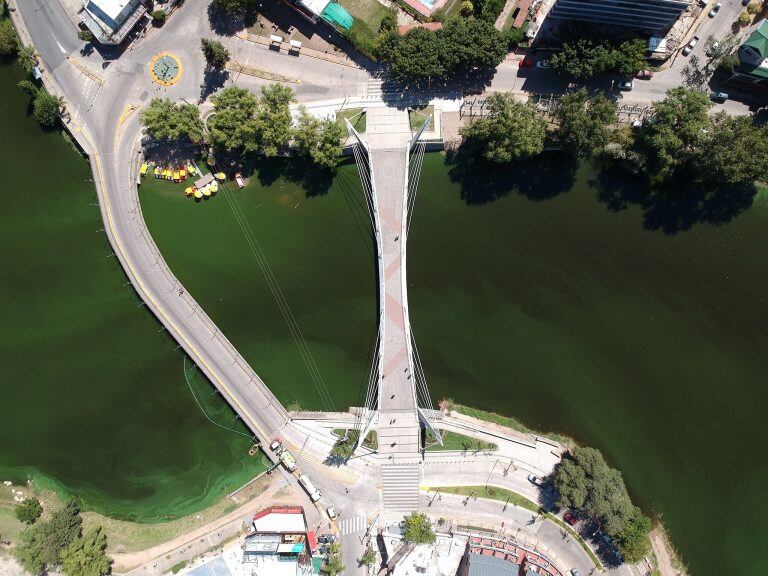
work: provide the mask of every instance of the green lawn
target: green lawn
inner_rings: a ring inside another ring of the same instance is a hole
[[[569,437],[553,433],[543,433],[530,429],[515,418],[510,417],[491,412],[488,412],[467,406],[455,403],[451,400],[446,400],[449,412],[457,412],[481,420],[494,423],[524,433],[536,435],[544,437],[567,446],[572,446],[576,443]]]
[[[498,488],[491,486],[460,486],[458,487],[451,487],[429,488],[431,490],[451,494],[491,499],[509,503],[526,509],[535,512],[539,512],[539,505],[517,493],[502,488]]]
[[[409,121],[411,130],[416,131],[420,129],[429,116],[430,120],[427,130],[434,130],[434,119],[432,116],[434,112],[434,108],[431,104],[424,107],[416,108],[409,110]]]
[[[382,21],[389,10],[377,0],[339,0],[338,3],[350,13],[354,17],[364,22],[367,26],[374,34],[378,33]]]
[[[474,438],[448,431],[443,431],[443,445],[438,444],[435,438],[431,434],[427,434],[426,441],[427,451],[460,451],[477,452],[487,450],[497,450],[497,445]]]
[[[372,450],[376,450],[378,446],[377,441],[377,435],[375,430],[371,430],[363,442],[363,446],[364,446]],[[351,443],[357,442],[359,432],[356,430],[349,430],[349,439]],[[332,433],[341,439],[347,430],[343,429],[333,429]]]
[[[363,108],[351,108],[349,109],[342,110],[336,113],[337,121],[341,122],[344,129],[346,132],[346,124],[342,121],[346,118],[349,119],[353,127],[360,133],[364,133],[366,129],[366,114]]]

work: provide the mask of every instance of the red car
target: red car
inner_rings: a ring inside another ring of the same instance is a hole
[[[569,525],[574,526],[578,523],[578,520],[570,513],[572,512],[566,512],[563,517],[564,519]]]
[[[636,78],[641,79],[650,80],[653,76],[653,72],[649,69],[638,72],[636,75]]]
[[[534,66],[534,61],[527,58],[525,58],[519,61],[519,67],[522,68],[529,68]]]

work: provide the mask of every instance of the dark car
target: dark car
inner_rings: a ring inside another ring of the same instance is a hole
[[[529,68],[534,66],[535,65],[534,61],[527,58],[523,58],[525,59],[520,60],[518,66],[519,64],[519,68]]]
[[[578,521],[573,515],[571,512],[566,512],[563,518],[569,525],[574,526],[578,523]]]
[[[710,99],[716,102],[724,103],[729,97],[728,93],[722,92],[714,92],[710,93]]]

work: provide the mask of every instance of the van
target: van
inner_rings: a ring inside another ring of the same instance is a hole
[[[301,475],[299,478],[299,482],[308,494],[312,502],[316,502],[322,497],[320,492],[306,475]]]
[[[280,461],[288,472],[293,472],[296,468],[296,463],[295,459],[292,455],[289,450],[283,450],[280,454]]]

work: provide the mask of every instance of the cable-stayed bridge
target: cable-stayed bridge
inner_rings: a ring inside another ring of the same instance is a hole
[[[347,120],[347,126],[354,143],[353,149],[364,191],[372,217],[377,249],[379,292],[379,320],[377,342],[365,403],[358,413],[356,427],[360,430],[359,445],[371,430],[376,430],[382,479],[384,508],[390,510],[416,510],[419,505],[419,467],[421,460],[421,430],[425,428],[440,439],[431,422],[434,412],[411,329],[408,310],[406,271],[406,251],[409,225],[426,144],[419,140],[430,119],[414,134],[411,130],[407,111],[387,107],[368,108],[365,135],[360,135]]]

